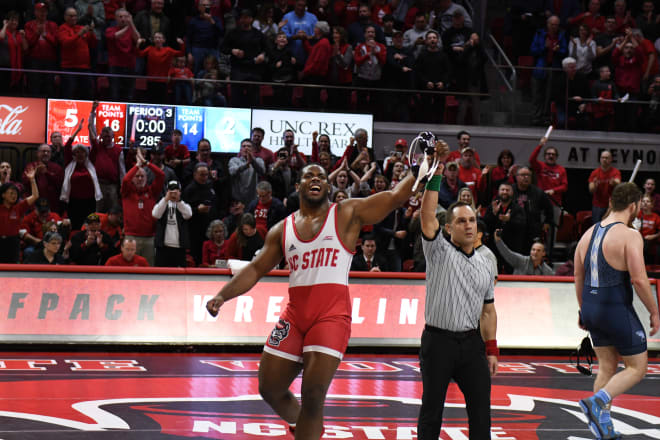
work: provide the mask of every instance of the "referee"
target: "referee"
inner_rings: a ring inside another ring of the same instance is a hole
[[[469,440],[490,439],[490,398],[491,376],[496,374],[498,350],[496,340],[497,315],[494,305],[494,281],[496,277],[492,264],[483,254],[473,251],[477,230],[477,216],[471,205],[461,202],[452,203],[447,212],[445,229],[450,239],[445,239],[436,216],[436,210],[442,170],[441,165],[427,185],[422,199],[421,212],[422,242],[426,263],[426,289],[425,328],[421,337],[420,366],[423,383],[423,392],[417,431],[419,440],[437,440],[440,434],[446,393],[451,379],[455,381],[464,394],[469,424]]]

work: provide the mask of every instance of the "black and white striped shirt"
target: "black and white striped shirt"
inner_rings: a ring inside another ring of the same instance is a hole
[[[456,332],[466,331],[478,328],[481,314],[484,304],[494,302],[494,280],[497,274],[493,272],[492,263],[483,254],[472,251],[469,255],[443,237],[440,227],[434,238],[429,240],[422,233],[422,244],[426,262],[426,295],[425,318],[427,324],[439,328]]]

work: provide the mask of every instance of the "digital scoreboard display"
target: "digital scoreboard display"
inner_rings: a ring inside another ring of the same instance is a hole
[[[240,151],[240,140],[250,137],[251,117],[251,110],[243,108],[223,108],[106,102],[100,101],[98,107],[95,121],[98,135],[104,127],[110,127],[115,135],[115,143],[126,147],[132,142],[137,146],[149,149],[162,142],[166,145],[170,143],[173,130],[178,128],[183,134],[182,143],[192,151],[196,151],[198,142],[203,138],[209,139],[213,152],[232,153]],[[48,106],[47,140],[53,131],[62,132],[65,143],[74,132],[80,122],[84,118],[82,129],[73,142],[89,145],[88,119],[92,108],[92,101],[66,100],[49,99]]]

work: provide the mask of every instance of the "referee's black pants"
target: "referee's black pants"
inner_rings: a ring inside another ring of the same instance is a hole
[[[419,440],[437,440],[440,434],[444,407],[447,390],[451,379],[455,381],[464,395],[469,425],[469,440],[490,439],[490,396],[491,382],[485,350],[485,345],[478,330],[458,333],[427,326],[422,335],[420,353],[420,366],[423,383],[423,392],[417,430]]]

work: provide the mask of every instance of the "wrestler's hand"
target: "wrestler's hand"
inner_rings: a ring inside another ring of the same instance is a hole
[[[491,377],[496,375],[497,374],[498,364],[498,360],[496,356],[487,356],[489,372]]]
[[[207,302],[206,306],[207,310],[211,316],[216,317],[218,314],[220,308],[224,303],[225,302],[223,297],[219,294],[216,295],[216,296]]]
[[[652,336],[656,334],[660,328],[660,315],[657,313],[651,315],[651,326],[650,335]]]

